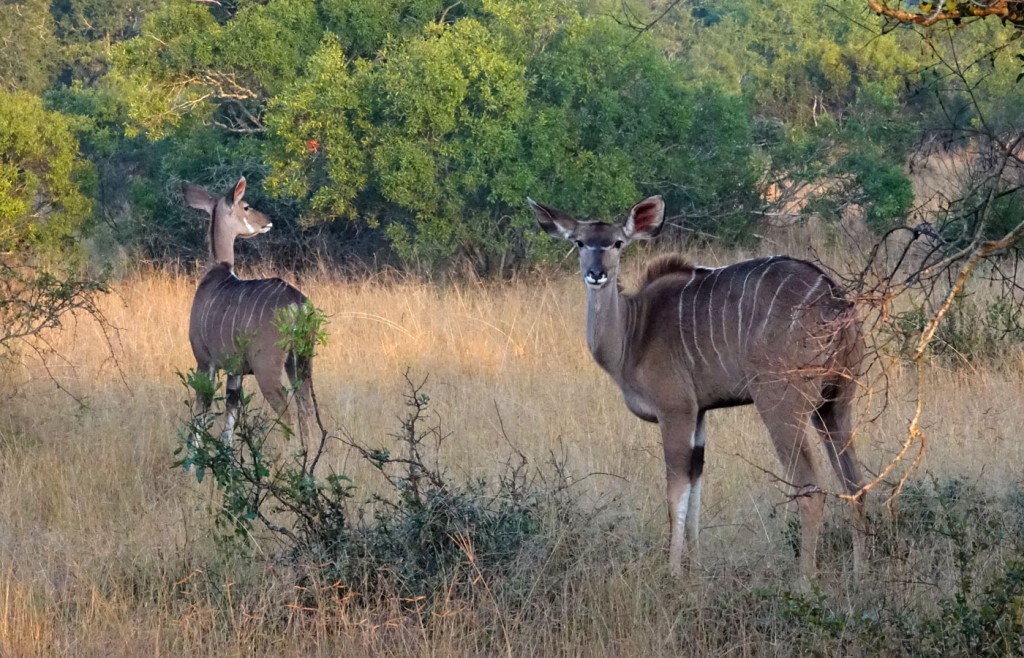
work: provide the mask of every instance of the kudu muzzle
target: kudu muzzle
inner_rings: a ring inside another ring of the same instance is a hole
[[[240,233],[239,236],[246,239],[269,232],[273,225],[267,216],[256,212],[250,212],[243,215],[241,219],[247,233]]]
[[[608,271],[604,263],[604,253],[606,249],[601,247],[581,246],[580,253],[581,269],[585,283],[592,288],[599,288],[604,286],[609,280]]]

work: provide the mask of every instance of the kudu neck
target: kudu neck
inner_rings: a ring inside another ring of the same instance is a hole
[[[618,288],[617,282],[613,277],[601,289],[588,288],[587,305],[586,334],[588,347],[598,364],[616,378],[622,370],[625,351],[626,302]]]
[[[211,219],[209,240],[210,248],[210,257],[209,259],[211,264],[224,263],[233,269],[234,261],[234,245],[236,236],[223,221],[222,222],[215,211]]]

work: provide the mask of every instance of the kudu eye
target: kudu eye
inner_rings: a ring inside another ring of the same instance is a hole
[[[622,248],[624,243],[623,240],[617,240],[614,244],[614,248],[616,249],[620,249]]]
[[[584,244],[582,240],[574,240],[574,243],[576,247],[580,249],[584,248]]]

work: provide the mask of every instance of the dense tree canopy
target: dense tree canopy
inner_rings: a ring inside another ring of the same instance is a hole
[[[189,0],[14,0],[0,14],[0,90],[10,137],[42,150],[33,167],[9,164],[5,223],[49,231],[43,241],[72,239],[90,231],[95,241],[150,258],[175,259],[203,254],[203,234],[176,194],[182,178],[221,188],[242,173],[249,177],[252,200],[272,214],[279,231],[242,249],[272,249],[279,258],[310,251],[333,258],[345,255],[436,271],[461,262],[483,273],[505,272],[544,257],[551,246],[536,237],[523,202],[526,194],[595,217],[615,217],[642,195],[663,193],[678,225],[727,240],[748,240],[769,211],[774,189],[801,193],[805,210],[831,220],[854,208],[878,232],[904,222],[913,202],[907,170],[909,151],[935,135],[967,140],[983,116],[989,132],[1020,130],[1024,107],[1017,101],[1019,64],[1007,30],[995,21],[976,21],[969,40],[935,27],[924,38],[906,29],[883,35],[884,26],[861,1],[767,3],[748,0],[656,0],[621,3],[604,0],[473,0],[455,4],[430,0],[249,0],[221,4]],[[943,73],[943,61],[976,62],[954,80]],[[927,15],[940,18],[955,8],[949,3]],[[7,146],[6,161],[30,157]]]
[[[50,11],[50,3],[46,0],[27,0],[19,3],[6,3],[0,13],[0,88],[9,91],[22,90],[39,94],[48,88],[54,74],[54,59],[52,55],[57,46],[54,30],[54,21]]]
[[[77,142],[72,133],[68,118],[58,113],[45,110],[39,98],[26,92],[0,92],[0,253],[64,253],[72,247],[76,233],[91,215],[90,185],[92,178],[92,166],[79,155]]]

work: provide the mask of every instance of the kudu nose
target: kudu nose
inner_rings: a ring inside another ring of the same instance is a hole
[[[601,284],[607,281],[607,273],[603,270],[587,269],[584,278],[587,283],[595,285]]]

